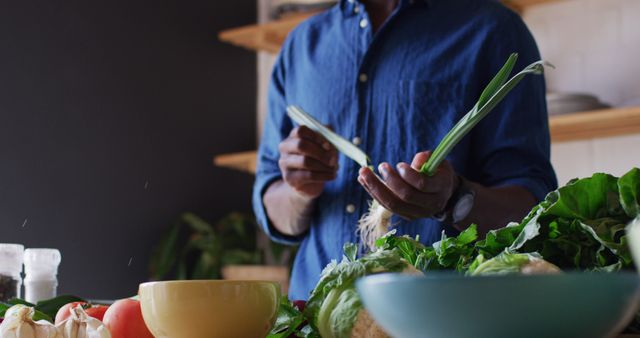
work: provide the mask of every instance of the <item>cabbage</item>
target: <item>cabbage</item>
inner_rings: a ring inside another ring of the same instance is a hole
[[[542,274],[559,273],[560,269],[556,266],[546,261],[537,253],[513,253],[506,251],[497,256],[488,260],[486,260],[482,254],[478,255],[467,271],[467,275],[473,276],[486,275],[499,275],[519,273],[528,274]]]
[[[404,260],[397,250],[378,250],[356,260],[357,245],[349,243],[344,246],[345,255],[340,263],[334,261],[323,270],[320,280],[313,291],[305,309],[305,313],[319,333],[324,338],[347,338],[351,336],[351,332],[356,321],[358,314],[362,309],[362,304],[355,288],[355,281],[360,277],[372,274],[386,272],[401,272],[409,266],[408,262]]]

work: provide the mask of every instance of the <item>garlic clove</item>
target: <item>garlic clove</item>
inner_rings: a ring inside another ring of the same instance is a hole
[[[19,324],[15,331],[16,332],[16,336],[20,338],[36,338],[35,335],[35,331],[33,327],[31,322],[25,321],[23,321],[23,322]]]
[[[76,338],[78,331],[78,326],[75,321],[71,318],[68,319],[68,320],[63,323],[65,323],[63,331],[63,336],[66,338]]]
[[[38,338],[59,338],[59,335],[57,330],[54,326],[47,322],[42,320],[37,322],[36,321],[35,330],[35,337]]]

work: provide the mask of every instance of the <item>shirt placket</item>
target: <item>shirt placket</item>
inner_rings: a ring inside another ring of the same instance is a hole
[[[372,149],[372,141],[368,137],[369,124],[371,119],[373,99],[374,71],[373,63],[376,58],[375,52],[374,35],[370,18],[363,4],[357,0],[348,0],[348,10],[357,20],[351,20],[353,26],[349,28],[354,32],[354,44],[357,48],[358,71],[355,81],[355,110],[357,115],[350,137],[353,144],[360,147],[368,154]],[[360,241],[354,230],[360,215],[368,209],[368,201],[369,197],[359,185],[352,185],[354,190],[349,192],[346,201],[344,222],[348,225],[343,228],[350,233],[344,234],[353,241],[359,243]],[[401,0],[398,9],[392,13],[390,20],[401,10],[414,4],[415,0]],[[348,171],[351,177],[357,177],[359,168],[354,162],[350,161]],[[381,27],[376,36],[386,28]]]
[[[356,113],[350,135],[348,136],[353,144],[360,147],[366,152],[367,150],[367,144],[363,144],[363,140],[367,140],[367,131],[370,111],[371,77],[370,70],[366,63],[366,57],[370,45],[373,39],[373,32],[371,26],[370,19],[365,9],[363,4],[356,0],[348,0],[349,5],[347,9],[351,12],[354,20],[349,20],[352,26],[348,28],[352,33],[354,44],[356,47],[357,72],[354,80],[355,86],[355,99],[352,108]],[[355,228],[360,215],[366,210],[366,197],[362,188],[358,184],[349,186],[353,187],[345,197],[344,229],[346,237],[351,238],[352,242],[359,242],[359,238],[355,232]],[[358,176],[359,167],[355,162],[349,161],[348,167],[349,179],[354,179]]]

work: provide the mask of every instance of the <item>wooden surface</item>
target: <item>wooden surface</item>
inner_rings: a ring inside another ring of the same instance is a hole
[[[523,12],[527,7],[529,7],[545,3],[557,2],[563,0],[503,0],[502,2],[509,7],[510,7],[519,12]]]
[[[640,133],[640,107],[609,109],[555,116],[550,118],[550,123],[551,139],[553,143],[607,137]]]
[[[243,152],[226,154],[215,156],[213,161],[216,166],[228,168],[241,171],[250,173],[255,174],[256,170],[256,165],[257,155],[256,151],[247,151]]]
[[[586,112],[582,112],[550,117],[550,130],[552,143],[583,140],[640,133],[640,107],[610,109]],[[256,167],[256,151],[247,151],[245,152],[220,155],[214,158],[214,165],[224,167],[250,173],[255,173]]]
[[[315,13],[304,13],[291,16],[278,20],[263,24],[259,24],[251,25],[225,30],[218,34],[218,38],[222,41],[241,47],[256,51],[264,51],[276,54],[285,40],[289,32],[301,22]]]
[[[290,15],[281,19],[262,24],[257,24],[224,30],[219,33],[218,37],[221,41],[225,42],[254,51],[264,51],[276,54],[285,40],[289,32],[301,22],[317,12],[301,13]],[[527,7],[544,3],[561,1],[563,0],[502,0],[506,5],[519,12],[524,11]]]
[[[261,280],[274,281],[280,283],[282,294],[287,294],[289,286],[289,268],[285,266],[248,265],[227,265],[222,268],[222,275],[224,279],[231,280]]]

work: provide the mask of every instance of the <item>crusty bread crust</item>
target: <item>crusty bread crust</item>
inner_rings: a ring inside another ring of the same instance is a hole
[[[351,333],[351,338],[391,338],[374,320],[370,315],[366,309],[362,309],[358,314]]]

